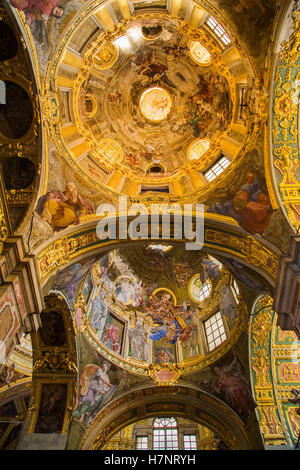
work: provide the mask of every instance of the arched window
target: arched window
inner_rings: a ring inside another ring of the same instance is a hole
[[[200,274],[196,274],[190,281],[189,286],[189,294],[191,298],[194,302],[200,303],[202,302],[210,296],[212,289],[211,281],[208,279],[203,283],[202,283]]]
[[[235,299],[238,304],[239,302],[240,290],[238,284],[234,278],[232,278],[231,288]]]
[[[178,450],[178,436],[177,421],[172,417],[168,418],[167,416],[162,418],[155,418],[153,425],[153,450]]]

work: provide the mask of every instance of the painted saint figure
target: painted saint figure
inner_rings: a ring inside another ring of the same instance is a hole
[[[223,285],[222,288],[220,292],[220,309],[222,313],[222,314],[227,315],[226,316],[228,320],[228,325],[231,329],[234,323],[234,322],[237,315],[237,306],[232,293],[231,288],[227,285]]]
[[[140,360],[147,360],[146,355],[146,351],[147,333],[142,327],[139,323],[135,328],[131,328],[129,331],[129,339],[131,355],[134,358]]]
[[[108,375],[108,372],[110,368],[110,363],[104,361],[101,366],[93,364],[89,364],[84,367],[80,376],[79,392],[77,399],[77,406],[72,416],[79,418],[80,423],[87,417],[91,418],[96,411],[98,411],[113,394],[118,386],[110,384],[110,379]]]
[[[227,404],[232,407],[235,412],[246,422],[254,408],[257,406],[252,397],[249,386],[243,375],[241,366],[236,355],[230,365],[221,369],[218,367],[214,367],[214,371],[218,377],[217,383],[214,386],[215,392],[222,397]]]
[[[121,348],[121,344],[119,338],[119,326],[117,325],[111,325],[110,323],[106,323],[104,329],[101,339],[102,342],[110,349],[117,353],[120,353]]]
[[[261,190],[259,182],[255,178],[253,174],[249,172],[245,184],[241,186],[238,191],[232,199],[222,204],[217,202],[208,212],[213,212],[231,217],[238,221],[241,226],[250,233],[257,233],[262,234],[267,227],[273,212],[270,200],[267,194]]]
[[[88,200],[84,199],[78,192],[75,184],[71,182],[66,185],[65,189],[63,192],[59,190],[52,190],[39,198],[37,205],[36,212],[40,215],[42,219],[49,223],[54,231],[58,231],[62,230],[70,225],[79,223],[80,216],[94,213],[93,207],[91,205]]]

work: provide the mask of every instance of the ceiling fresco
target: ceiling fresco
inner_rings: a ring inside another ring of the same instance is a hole
[[[278,12],[278,1],[265,1],[259,4],[233,2],[231,10],[224,1],[203,2],[196,7],[193,2],[182,3],[179,9],[164,2],[131,2],[123,4],[114,0],[104,3],[73,0],[49,3],[46,8],[39,0],[30,3],[11,0],[12,11],[24,26],[31,47],[39,91],[44,130],[43,138],[44,162],[40,191],[28,239],[29,248],[34,249],[54,234],[96,218],[96,208],[103,202],[114,202],[120,194],[149,205],[153,202],[203,202],[207,211],[236,222],[247,232],[264,238],[280,248],[285,246],[291,229],[287,226],[274,194],[270,176],[264,171],[265,151],[264,133],[261,129],[266,117],[267,94],[258,51],[267,47],[270,30]],[[260,22],[253,21],[261,47],[254,50],[252,35],[245,37],[242,31],[247,25],[236,30],[236,18],[241,23],[255,19],[257,8],[261,13]],[[263,29],[263,21],[269,24]]]
[[[79,99],[85,101],[73,104],[75,115],[79,113],[79,119],[85,118],[85,131],[90,130],[94,146],[92,152],[81,160],[83,165],[93,171],[96,162],[101,163],[101,156],[109,161],[121,163],[127,173],[133,171],[143,177],[151,163],[162,165],[165,174],[173,174],[187,162],[189,146],[197,140],[209,139],[211,148],[221,137],[222,132],[227,130],[232,118],[233,103],[226,75],[220,74],[216,65],[212,64],[198,65],[192,60],[188,38],[183,35],[178,22],[162,19],[161,25],[157,19],[155,23],[161,26],[162,32],[153,39],[143,38],[142,28],[154,23],[148,21],[131,21],[122,36],[113,42],[114,49],[111,53],[108,42],[101,45],[93,57],[87,52],[92,68],[84,71],[84,79],[78,93]],[[104,55],[117,55],[115,63],[104,71],[98,64],[98,57]],[[87,119],[85,107],[89,104],[89,96],[93,97],[97,107],[92,118]],[[198,158],[202,157],[203,152],[199,152]]]
[[[206,355],[212,352],[212,361],[216,358],[213,351],[224,343],[226,347],[236,341],[243,328],[244,316],[246,308],[242,301],[237,281],[233,281],[229,271],[218,261],[209,255],[188,253],[182,248],[169,245],[150,244],[111,251],[96,261],[92,259],[81,266],[75,264],[58,274],[47,283],[45,290],[62,293],[69,302],[74,312],[74,319],[78,331],[83,333],[97,351],[129,370],[134,366],[135,371],[142,375],[146,375],[150,364],[183,364],[189,360],[199,365]],[[208,337],[205,341],[204,322],[219,308],[219,317],[215,319],[216,326],[207,325]],[[219,334],[210,336],[211,330],[215,331],[218,327]]]
[[[182,14],[172,14],[164,3],[151,6],[160,8],[156,13],[143,12],[144,3],[134,2],[124,6],[114,1],[103,4],[73,0],[52,4],[46,7],[36,0],[34,13],[28,2],[10,2],[14,12],[25,25],[33,50],[45,124],[50,132],[44,135],[46,169],[42,192],[46,199],[51,191],[64,191],[68,183],[73,181],[83,199],[93,187],[93,198],[99,201],[114,198],[118,193],[142,197],[147,193],[159,193],[166,197],[181,197],[186,194],[195,199],[197,192],[205,193],[216,185],[203,175],[218,159],[225,155],[228,168],[223,175],[232,174],[235,167],[253,145],[254,137],[247,134],[252,121],[254,126],[261,98],[255,82],[255,68],[241,45],[236,42],[234,54],[225,54],[224,45],[205,22],[210,16],[209,4],[204,5],[207,10],[196,8],[203,18],[199,28],[182,20]],[[51,174],[51,155],[56,151],[65,166],[74,169],[72,179],[63,183],[50,186]],[[56,222],[43,214],[42,218],[48,222],[54,230],[60,230],[80,220],[70,212],[64,221]],[[77,209],[77,216],[94,215],[90,206]],[[243,94],[249,102],[249,107],[242,114],[239,107]],[[56,203],[68,202],[56,193]],[[35,232],[42,232],[42,227],[36,227]],[[236,59],[240,65],[233,69]],[[37,211],[40,216],[42,201]],[[229,44],[233,41],[225,34]],[[57,204],[51,203],[53,212]]]
[[[19,342],[9,360],[0,366],[0,393],[11,395],[14,387],[34,385],[35,408],[31,407],[28,433],[69,434],[68,448],[98,448],[105,437],[91,437],[104,417],[112,428],[108,415],[129,402],[157,394],[182,394],[206,404],[233,421],[260,449],[259,421],[260,397],[250,388],[262,379],[263,372],[249,369],[249,353],[257,354],[256,368],[260,369],[259,354],[268,347],[262,342],[254,347],[249,342],[249,326],[256,326],[259,310],[251,311],[259,294],[272,297],[281,253],[286,252],[290,236],[299,223],[298,181],[298,106],[293,102],[294,90],[286,84],[298,78],[299,54],[297,46],[300,22],[294,22],[298,32],[284,48],[275,72],[272,117],[268,120],[271,74],[267,72],[274,31],[283,9],[280,0],[130,0],[47,0],[5,0],[5,6],[22,31],[36,81],[37,96],[21,79],[4,78],[9,107],[1,102],[1,79],[0,84],[0,122],[7,152],[0,163],[10,201],[24,198],[29,187],[31,211],[12,222],[26,238],[24,256],[33,256],[41,294],[51,302],[41,313],[42,325],[38,332],[17,337]],[[118,197],[126,195],[128,204],[144,203],[148,210],[153,203],[204,204],[204,249],[193,251],[185,250],[183,240],[122,239],[100,241],[95,227],[100,217],[97,208],[104,202],[118,207]],[[178,416],[193,408],[176,401]],[[136,409],[128,407],[126,422],[134,423]],[[0,28],[0,40],[10,41],[11,31]],[[152,415],[160,406],[153,400],[145,412]],[[17,52],[12,44],[0,65]],[[31,139],[25,149],[22,138],[28,134]],[[42,158],[30,159],[30,152]],[[21,118],[14,127],[15,116]],[[200,405],[197,418],[202,419]]]

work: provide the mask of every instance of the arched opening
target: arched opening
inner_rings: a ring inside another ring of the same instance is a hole
[[[88,431],[83,437],[80,445],[80,449],[101,449],[110,436],[124,427],[137,421],[136,416],[141,420],[150,417],[156,418],[159,410],[159,417],[177,418],[181,416],[207,427],[217,433],[231,449],[247,450],[251,447],[241,422],[237,416],[228,408],[216,399],[197,389],[189,389],[183,386],[155,388],[148,387],[134,391],[127,395],[123,395],[121,399],[113,401],[98,414]],[[109,417],[105,411],[109,406],[111,410]]]

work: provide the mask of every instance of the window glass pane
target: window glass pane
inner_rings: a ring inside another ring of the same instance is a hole
[[[197,449],[196,440],[196,436],[194,435],[184,435],[184,449],[187,450],[192,450]]]
[[[211,181],[221,174],[224,170],[230,163],[230,161],[225,157],[223,157],[209,170],[205,173],[205,177],[209,180],[207,181]]]
[[[167,450],[165,449],[174,450],[178,450],[178,438],[177,423],[175,418],[171,418],[155,418],[153,425],[154,428],[153,433],[153,449],[158,450]]]
[[[211,16],[210,16],[206,23],[209,27],[220,39],[223,43],[225,45],[227,45],[231,43],[231,41],[228,35],[225,31],[223,27]]]
[[[211,351],[221,344],[222,342],[226,340],[226,334],[224,325],[222,317],[219,311],[217,313],[211,316],[208,320],[204,322],[204,326],[207,340],[208,350]],[[209,321],[211,326],[207,327]]]
[[[148,437],[146,436],[137,436],[136,441],[136,449],[143,450],[147,450],[148,448]]]

